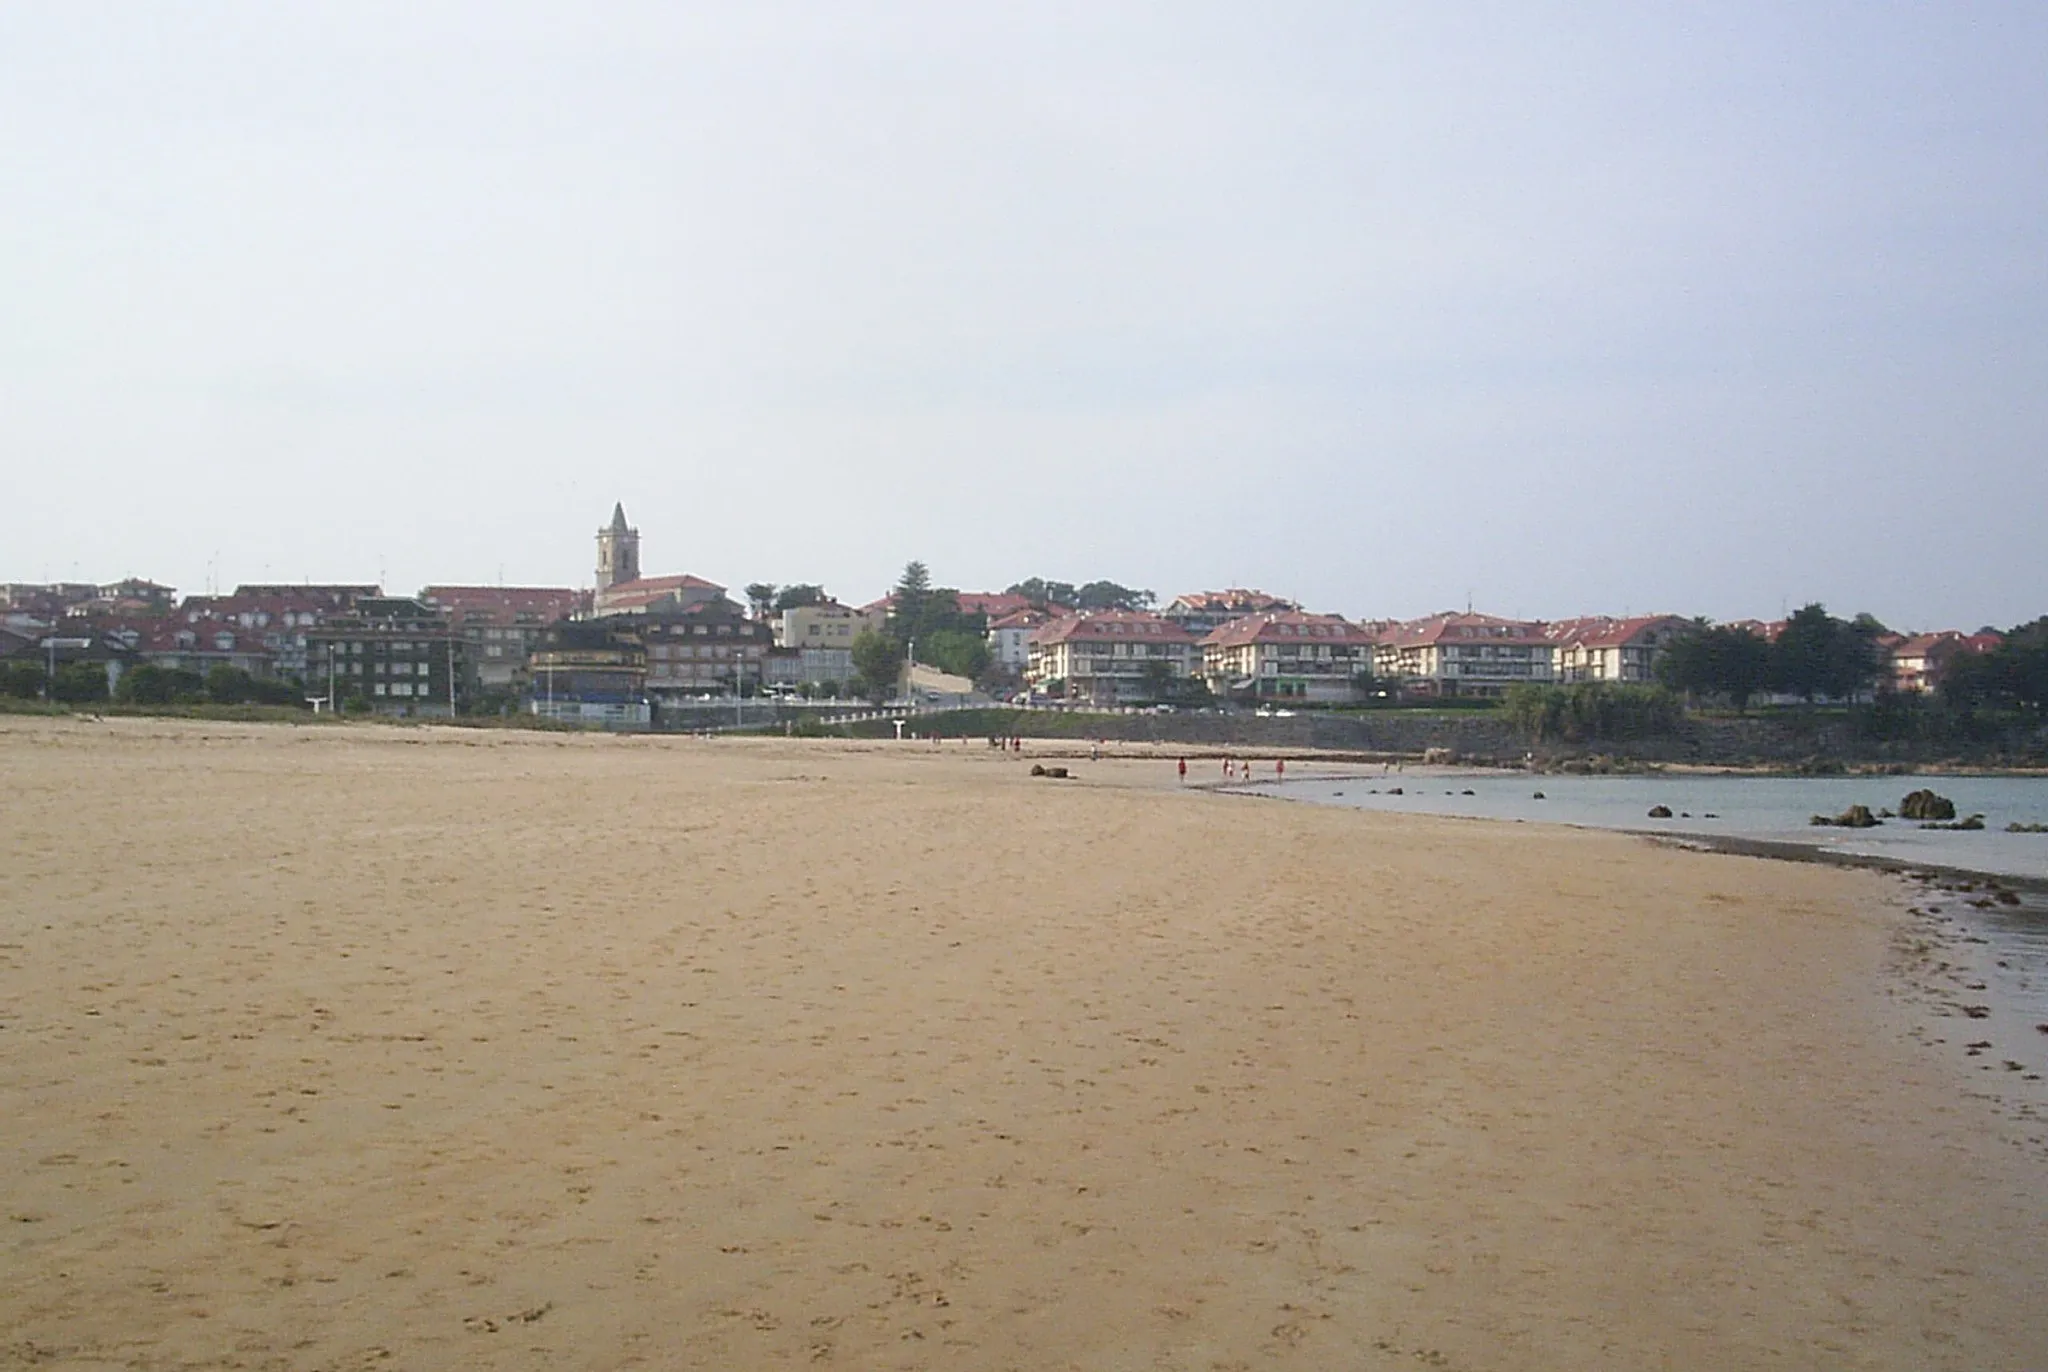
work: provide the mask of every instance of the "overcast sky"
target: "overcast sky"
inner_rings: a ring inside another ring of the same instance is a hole
[[[1909,628],[2012,623],[2048,607],[2048,5],[1942,3],[1037,5],[302,3],[0,3],[0,580],[150,576],[191,591],[255,580],[590,584],[596,531],[619,499],[642,531],[645,571],[825,585],[848,600],[878,595],[912,556],[961,588],[1106,577],[1161,593],[1250,584],[1355,616],[1410,616],[1463,604],[1527,617],[1624,610],[1768,616],[1812,598]]]

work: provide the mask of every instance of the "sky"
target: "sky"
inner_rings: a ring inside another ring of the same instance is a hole
[[[1031,576],[1179,591],[1252,585],[1353,617],[1410,617],[1456,606],[1529,617],[1624,611],[1770,617],[1814,599],[1904,628],[2007,626],[2048,608],[2048,5],[2024,3],[1410,4],[527,4],[517,0],[137,5],[0,0],[0,580],[153,578],[192,592],[249,581],[590,585],[596,531],[620,500],[641,532],[645,572],[817,583],[856,603],[882,593],[913,557],[943,585],[992,590]]]

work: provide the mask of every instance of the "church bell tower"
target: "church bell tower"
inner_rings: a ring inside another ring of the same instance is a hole
[[[597,532],[598,560],[596,574],[596,589],[600,592],[618,584],[640,579],[639,548],[639,531],[628,526],[622,503],[617,503],[610,524]]]

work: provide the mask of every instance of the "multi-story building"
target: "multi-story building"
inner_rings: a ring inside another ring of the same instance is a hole
[[[836,694],[852,681],[855,675],[851,650],[843,648],[797,648],[771,647],[763,658],[762,679],[768,686],[789,688],[822,687],[829,694]]]
[[[696,697],[752,693],[763,683],[765,665],[773,637],[767,623],[747,617],[735,603],[721,598],[642,618],[636,626],[645,653],[646,691],[655,704],[676,703]]]
[[[993,665],[1000,671],[1021,676],[1029,665],[1029,640],[1034,632],[1056,616],[1049,610],[1026,607],[990,621],[986,635]]]
[[[1032,608],[1032,603],[1028,597],[1010,592],[956,592],[956,605],[961,614],[982,616],[987,623],[992,623],[1009,615]]]
[[[777,614],[772,621],[774,646],[781,648],[830,648],[850,650],[854,639],[869,625],[861,612],[833,600],[828,600],[817,604],[793,607]]]
[[[14,611],[49,619],[63,616],[71,607],[88,605],[98,597],[100,587],[91,583],[60,583],[0,583],[0,605]]]
[[[1673,641],[1694,627],[1693,622],[1675,614],[1618,618],[1599,616],[1552,622],[1545,629],[1554,644],[1552,678],[1559,682],[1601,681],[1624,683],[1653,683],[1657,661]]]
[[[133,644],[141,660],[160,667],[192,671],[203,675],[216,666],[229,666],[259,678],[278,675],[276,654],[264,629],[251,628],[234,621],[213,619],[189,620],[180,615],[142,630],[115,630],[122,637],[136,636]]]
[[[493,690],[520,690],[526,681],[528,656],[548,625],[577,615],[589,607],[590,594],[567,588],[454,586],[442,585],[424,588],[420,600],[447,614],[451,628],[465,639],[477,686]]]
[[[1302,607],[1296,602],[1251,589],[1232,588],[1227,590],[1191,593],[1176,597],[1161,613],[1197,639],[1234,620],[1253,614],[1298,612]]]
[[[1506,619],[1482,614],[1448,612],[1392,626],[1381,634],[1374,657],[1376,677],[1398,679],[1402,688],[1417,694],[1441,696],[1499,696],[1518,683],[1549,683],[1553,678],[1553,643],[1541,623]]]
[[[616,727],[640,727],[649,724],[651,713],[645,690],[646,664],[640,634],[645,625],[635,620],[561,620],[545,628],[530,653],[530,713],[563,722]]]
[[[420,715],[453,714],[464,697],[468,672],[467,645],[438,610],[416,599],[395,597],[359,597],[345,615],[334,616],[305,630],[307,669],[304,680],[309,694],[335,703],[355,699],[380,712]]]
[[[1906,636],[1885,647],[1884,677],[1892,690],[1904,693],[1922,693],[1937,690],[1952,664],[1961,655],[1994,651],[2003,641],[2002,635],[1988,632],[1971,635],[1950,630]]]
[[[1151,612],[1106,611],[1078,613],[1054,618],[1034,631],[1028,641],[1025,677],[1034,689],[1089,703],[1112,704],[1157,700],[1173,692],[1175,683],[1191,676],[1196,662],[1195,639],[1177,624]]]
[[[175,612],[175,618],[192,627],[205,623],[230,624],[259,637],[270,656],[270,667],[276,676],[305,680],[309,670],[306,652],[306,630],[327,620],[347,617],[357,601],[382,595],[378,587],[367,585],[338,585],[242,584],[230,595],[186,597]]]
[[[1377,640],[1373,632],[1337,616],[1281,611],[1260,613],[1234,619],[1211,632],[1200,641],[1201,671],[1211,691],[1220,696],[1288,699],[1313,703],[1347,703],[1360,698],[1364,679],[1372,678]]]
[[[162,613],[170,610],[176,602],[175,588],[144,579],[131,577],[99,587],[95,604],[115,613],[142,615]]]

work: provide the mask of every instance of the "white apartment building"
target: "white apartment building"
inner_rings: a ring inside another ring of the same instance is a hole
[[[1159,685],[1192,676],[1198,659],[1194,636],[1157,614],[1131,611],[1080,612],[1053,619],[1033,631],[1027,643],[1026,681],[1036,690],[1052,690],[1065,698],[1099,704],[1114,704],[1157,699]]]
[[[1518,683],[1546,684],[1554,680],[1554,645],[1541,623],[1469,613],[1445,613],[1392,626],[1381,634],[1374,656],[1376,677],[1397,678],[1412,692],[1445,696],[1499,696]]]

